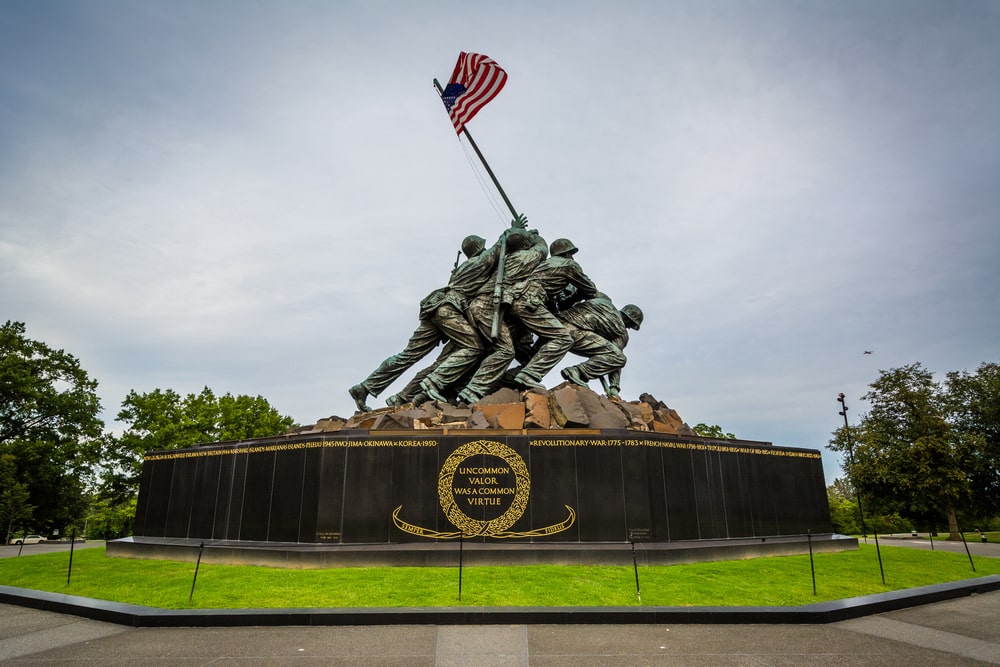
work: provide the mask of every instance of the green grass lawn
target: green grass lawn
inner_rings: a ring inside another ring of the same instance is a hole
[[[547,566],[467,567],[462,570],[462,600],[458,600],[458,568],[416,567],[344,568],[301,570],[248,566],[200,565],[193,602],[188,601],[195,566],[191,563],[106,557],[104,548],[80,550],[74,554],[71,584],[67,585],[68,553],[53,553],[0,559],[0,584],[163,608],[406,607],[469,606],[638,606],[633,567]],[[1000,559],[975,557],[975,574],[966,555],[887,546],[881,548],[887,586],[882,585],[874,545],[861,545],[857,551],[815,555],[818,597],[813,595],[808,555],[668,566],[647,566],[638,568],[643,606],[793,606],[1000,573]]]
[[[967,532],[963,533],[967,542],[981,542],[981,535],[985,534],[988,542],[993,543],[1000,542],[1000,531],[987,531],[983,533],[977,532]]]

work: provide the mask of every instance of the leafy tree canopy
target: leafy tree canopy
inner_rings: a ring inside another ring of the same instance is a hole
[[[64,527],[81,515],[86,505],[84,490],[92,465],[98,460],[103,423],[98,417],[101,407],[96,391],[97,382],[90,379],[74,356],[27,337],[24,323],[8,321],[0,329],[0,456],[7,455],[13,460],[13,483],[27,489],[27,499],[12,499],[12,503],[35,507],[32,529],[42,532]],[[28,520],[22,515],[16,522]]]
[[[862,534],[858,505],[849,488],[839,480],[835,480],[834,484],[827,487],[827,493],[833,530],[838,533],[846,535]]]
[[[151,392],[140,394],[133,389],[124,400],[117,419],[128,426],[119,438],[106,437],[108,463],[104,489],[113,497],[124,498],[136,491],[143,455],[148,451],[167,450],[220,441],[229,441],[278,435],[285,432],[294,423],[291,417],[283,416],[262,397],[222,395],[218,397],[206,386],[200,393],[183,396],[171,389],[156,389]]]
[[[16,460],[11,453],[0,454],[0,535],[3,535],[3,544],[7,544],[15,531],[25,528],[28,521],[32,518],[34,508],[29,504],[30,494],[26,484],[18,482]]]
[[[951,422],[969,437],[978,437],[982,439],[974,451],[970,476],[973,490],[972,501],[972,511],[980,517],[995,516],[1000,513],[1000,363],[982,363],[975,373],[961,372],[948,372],[946,378],[946,408]]]
[[[720,425],[708,425],[704,423],[700,423],[691,428],[699,435],[705,437],[709,437],[721,439],[736,439],[735,434],[725,432]]]
[[[863,398],[870,402],[871,411],[862,416],[858,426],[836,431],[828,447],[846,454],[845,468],[855,487],[873,500],[872,506],[887,512],[895,511],[925,526],[943,516],[947,518],[950,533],[957,534],[957,510],[971,507],[975,498],[980,498],[984,507],[996,503],[997,458],[989,456],[988,436],[997,429],[997,392],[993,385],[995,364],[985,364],[977,374],[949,373],[946,385],[935,382],[931,373],[920,364],[916,363],[904,367],[882,371]]]
[[[97,417],[101,407],[96,392],[97,382],[90,379],[75,357],[61,350],[54,350],[44,343],[26,338],[26,329],[23,323],[7,321],[0,329],[0,445],[16,441],[68,441],[99,437],[104,423]]]

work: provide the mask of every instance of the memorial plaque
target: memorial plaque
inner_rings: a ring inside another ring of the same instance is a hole
[[[231,456],[218,456],[219,464],[219,482],[216,489],[214,521],[211,539],[227,539],[228,535],[229,516],[233,506],[234,496],[233,489],[237,457]]]
[[[248,454],[247,459],[246,479],[239,533],[239,540],[267,541],[268,527],[271,517],[271,505],[275,465],[275,450]]]
[[[532,485],[532,501],[528,509],[531,525],[546,526],[556,525],[565,520],[568,514],[567,506],[574,508],[579,506],[579,497],[575,447],[562,444],[560,438],[539,438],[534,440],[534,446],[529,448],[530,466]],[[563,530],[532,537],[532,541],[579,541],[579,525],[574,522]]]
[[[151,505],[148,499],[153,487],[153,478],[154,470],[160,470],[156,466],[147,463],[143,465],[140,475],[140,482],[139,491],[137,497],[137,505],[135,519],[133,526],[133,531],[139,531],[135,534],[144,534],[146,531],[148,511]]]
[[[694,462],[695,452],[682,449],[663,449],[664,473],[661,481],[665,485],[669,526],[668,541],[700,539],[697,516],[696,490],[694,476]]]
[[[315,495],[317,502],[315,511],[316,519],[313,538],[309,539],[309,532],[303,532],[302,542],[339,543],[342,537],[345,500],[345,487],[343,481],[347,467],[347,449],[343,447],[323,447],[312,450],[320,454],[320,474],[313,482],[316,486],[305,491],[306,498]]]
[[[576,508],[580,527],[580,542],[606,541],[613,533],[618,540],[627,539],[627,532],[625,512],[625,482],[622,469],[623,448],[612,444],[611,440],[595,438],[578,444],[577,471],[578,500]]]
[[[274,464],[273,487],[267,534],[267,541],[288,542],[298,542],[299,525],[303,507],[305,460],[306,449],[298,449],[284,452],[276,452]]]
[[[394,508],[405,508],[406,517],[434,531],[440,531],[437,492],[438,471],[441,465],[443,452],[437,447],[422,446],[410,448],[405,452],[394,452],[391,485],[393,495],[389,504]],[[424,537],[404,532],[397,537],[401,541],[427,541]]]
[[[244,502],[247,492],[247,475],[250,452],[245,457],[236,452],[231,454],[227,451],[220,453],[225,457],[234,458],[233,469],[230,486],[231,500],[227,517],[225,534],[219,539],[236,540],[241,539],[240,532],[244,510]]]
[[[301,513],[298,519],[297,542],[311,542],[316,541],[317,523],[319,508],[319,486],[322,473],[322,464],[323,450],[316,448],[305,449],[304,467],[302,484]]]
[[[195,485],[192,495],[194,507],[208,506],[214,508],[213,513],[197,511],[191,513],[191,524],[189,529],[190,533],[213,535],[216,515],[218,509],[216,502],[219,480],[221,461],[220,457],[203,457],[197,463]]]
[[[194,496],[197,491],[197,471],[199,459],[187,459],[175,462],[169,489],[165,531],[168,535],[188,533]]]
[[[746,475],[745,463],[746,455],[720,455],[721,485],[725,507],[725,537],[729,537],[734,534],[743,534],[750,530],[752,525],[751,514],[751,506],[749,490],[745,481]]]
[[[659,478],[661,468],[659,457],[656,452],[647,448],[638,456],[622,456],[622,468],[625,518],[627,536],[636,541],[648,541],[654,539],[652,528],[654,524],[653,516],[654,512],[660,517],[665,516],[665,507],[663,503],[663,485],[655,483]]]

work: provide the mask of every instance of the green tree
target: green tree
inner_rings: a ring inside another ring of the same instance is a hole
[[[106,498],[94,497],[82,531],[90,539],[100,539],[107,540],[125,537],[132,534],[134,523],[137,498],[133,497],[121,503],[113,504]]]
[[[736,439],[735,434],[725,432],[720,425],[708,425],[704,423],[699,423],[692,428],[699,436],[721,439]]]
[[[846,535],[857,535],[862,534],[862,530],[859,507],[852,488],[846,480],[840,479],[835,479],[833,484],[827,487],[828,500],[833,530],[838,533]]]
[[[855,487],[865,495],[866,515],[870,498],[874,499],[872,507],[881,511],[881,517],[892,517],[897,513],[922,523],[937,515],[944,515],[952,535],[958,535],[957,509],[968,501],[970,490],[969,475],[978,439],[947,422],[947,404],[941,387],[935,383],[930,372],[917,363],[881,372],[864,397],[871,405],[870,412],[862,416],[859,426],[848,431],[839,428],[829,448],[847,453],[845,468]]]
[[[96,392],[97,382],[90,379],[74,356],[27,337],[24,323],[7,321],[0,329],[0,454],[13,456],[15,483],[26,487],[29,504],[35,507],[35,529],[49,531],[67,526],[80,516],[86,506],[85,487],[98,456],[103,423],[98,417],[101,407]]]
[[[287,431],[294,422],[291,417],[283,416],[262,397],[224,395],[219,398],[206,386],[199,394],[189,394],[183,397],[172,389],[160,390],[140,394],[133,390],[128,393],[116,418],[128,426],[120,437],[105,437],[106,460],[103,489],[105,498],[120,503],[133,496],[136,492],[144,454],[149,451],[161,451],[220,441],[231,441],[278,435]]]
[[[13,532],[25,527],[25,523],[31,519],[33,515],[34,507],[29,503],[30,493],[26,485],[17,481],[17,471],[16,460],[12,454],[0,454],[0,526],[4,531],[3,545],[10,541]]]
[[[97,382],[90,379],[76,358],[62,350],[56,350],[41,342],[28,339],[24,323],[7,321],[0,329],[0,445],[17,441],[79,441],[99,436],[104,424],[97,416],[101,408],[96,392]]]
[[[970,472],[972,514],[980,518],[996,517],[1000,512],[1000,363],[982,363],[973,375],[964,371],[947,373],[945,401],[950,421],[969,438],[980,439],[974,450]]]

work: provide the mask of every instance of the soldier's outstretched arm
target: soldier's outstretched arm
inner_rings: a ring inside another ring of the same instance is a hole
[[[583,271],[581,267],[577,263],[576,269],[568,282],[576,287],[577,291],[574,297],[574,301],[596,297],[599,293],[597,286]]]

